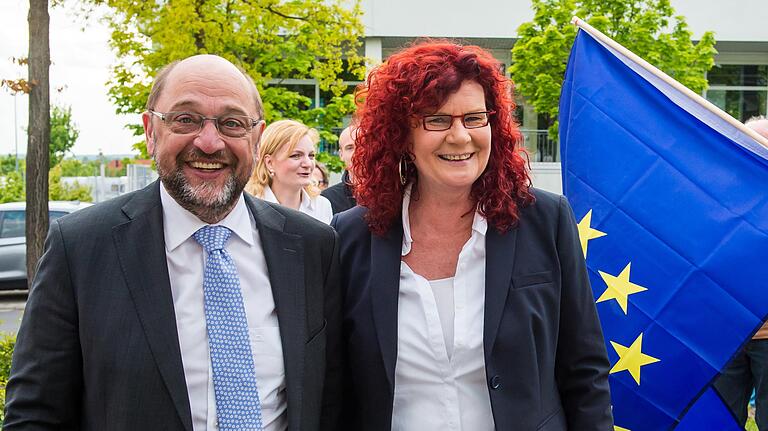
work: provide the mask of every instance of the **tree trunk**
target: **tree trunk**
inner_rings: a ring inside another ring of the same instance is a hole
[[[26,227],[27,264],[28,283],[30,287],[35,274],[37,263],[42,254],[49,224],[48,209],[48,181],[50,133],[50,112],[49,71],[50,61],[48,0],[30,0],[29,20],[29,48],[28,63],[29,79],[31,86],[29,108],[28,141],[26,163]]]

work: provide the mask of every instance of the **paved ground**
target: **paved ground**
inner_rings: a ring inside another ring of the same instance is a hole
[[[8,332],[17,333],[20,324],[20,320],[26,303],[27,295],[27,291],[0,291],[0,332]]]

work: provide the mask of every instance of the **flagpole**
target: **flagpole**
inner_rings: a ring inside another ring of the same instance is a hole
[[[768,148],[768,138],[764,137],[734,118],[712,103],[683,85],[665,73],[624,47],[620,44],[574,15],[571,22],[597,39],[636,63],[663,81],[692,99],[714,114],[740,130],[752,138],[764,147]]]

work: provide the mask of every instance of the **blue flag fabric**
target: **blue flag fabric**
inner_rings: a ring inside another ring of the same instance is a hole
[[[560,132],[564,189],[575,214],[612,368],[609,376],[616,427],[633,431],[673,429],[689,414],[709,415],[712,423],[729,420],[729,412],[721,406],[699,409],[693,407],[708,400],[707,391],[721,370],[768,316],[768,150],[737,128],[703,108],[698,103],[582,30],[577,36],[569,60],[560,103]]]
[[[739,431],[744,429],[738,425],[721,398],[714,389],[709,387],[685,415],[680,423],[675,429],[675,431],[701,431],[706,430],[729,431]]]

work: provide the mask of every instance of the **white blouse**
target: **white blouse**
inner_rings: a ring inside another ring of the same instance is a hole
[[[330,224],[333,215],[331,203],[328,199],[322,196],[318,195],[314,197],[310,197],[306,190],[302,189],[301,202],[298,211],[306,214],[318,220],[327,224]],[[265,186],[263,193],[262,199],[266,201],[278,204],[281,204],[269,186]]]
[[[487,223],[484,217],[475,212],[471,237],[464,245],[459,256],[455,275],[452,280],[453,288],[452,303],[443,290],[436,297],[430,282],[412,271],[405,262],[401,262],[398,308],[398,340],[392,425],[392,431],[456,430],[471,431],[493,431],[494,426],[485,370],[483,340],[485,277],[485,239]],[[412,241],[408,212],[410,190],[406,190],[403,203],[402,219],[404,234],[402,248],[403,257],[410,252]],[[452,340],[446,341],[445,332],[452,327]],[[446,282],[438,280],[436,288],[444,290]],[[453,318],[452,325],[442,325],[441,320]],[[452,311],[445,310],[446,305],[452,306]]]
[[[454,325],[455,314],[454,291],[454,277],[437,280],[428,280],[433,293],[442,330],[445,346],[449,360],[453,355]]]

